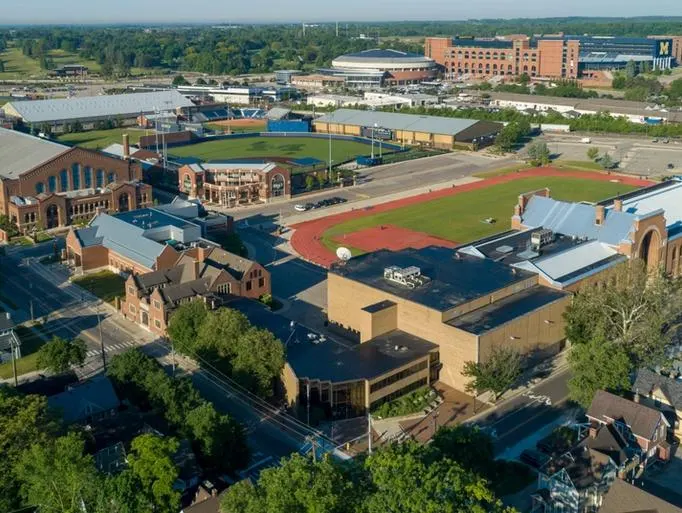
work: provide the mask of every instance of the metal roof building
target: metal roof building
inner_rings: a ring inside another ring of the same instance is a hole
[[[78,121],[84,123],[108,119],[137,117],[142,114],[150,114],[159,110],[168,111],[195,106],[189,99],[175,90],[164,91],[95,96],[64,99],[54,99],[10,102],[3,107],[5,114],[11,117],[20,119],[27,124],[58,124],[70,123]]]
[[[70,147],[17,131],[0,128],[0,178],[14,179],[20,175],[71,149]]]

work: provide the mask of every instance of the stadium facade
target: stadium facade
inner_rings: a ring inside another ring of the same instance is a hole
[[[332,60],[332,68],[319,70],[321,74],[336,77],[342,78],[346,86],[362,88],[378,88],[384,86],[396,86],[416,84],[433,79],[437,73],[437,63],[432,59],[419,54],[389,49],[373,49],[340,56]]]
[[[678,64],[673,48],[673,38],[644,38],[555,35],[531,38],[525,35],[507,36],[503,38],[483,39],[459,37],[451,38],[436,37],[425,39],[425,55],[445,68],[445,73],[450,76],[517,76],[525,73],[532,77],[541,77],[567,79],[576,79],[590,76],[603,70],[622,69],[632,60],[642,69],[665,70]]]

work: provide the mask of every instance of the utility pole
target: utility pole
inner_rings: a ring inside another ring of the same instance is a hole
[[[34,310],[32,292],[33,286],[31,281],[29,281],[29,285],[30,293],[29,291],[30,296],[29,297],[30,316],[32,323],[34,320]]]
[[[328,172],[327,181],[331,180],[332,174],[332,135],[330,130],[329,132],[329,157]]]
[[[173,379],[175,377],[176,365],[176,360],[174,347],[174,343],[172,339],[173,338],[170,339],[171,345],[172,365],[172,375]]]
[[[307,413],[307,424],[310,425],[310,381],[308,381],[307,384],[307,399],[306,403]]]
[[[106,362],[105,349],[103,341],[102,324],[100,313],[100,306],[98,302],[96,311],[97,313],[98,326],[99,330],[100,345],[102,362],[104,371],[106,369]]]
[[[10,343],[10,347],[12,363],[13,375],[13,379],[15,388],[18,387],[18,380],[16,362],[16,352],[18,346],[15,339],[14,341]]]
[[[374,145],[375,129],[377,125],[376,126],[376,122],[373,128],[372,126],[371,137],[371,159],[373,160],[375,155],[374,154]]]
[[[367,416],[368,420],[368,454],[371,455],[372,453],[372,428],[371,423],[372,421],[370,412],[369,411]]]

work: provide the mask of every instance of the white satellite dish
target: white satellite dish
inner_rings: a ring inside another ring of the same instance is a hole
[[[339,247],[336,251],[336,255],[341,261],[345,262],[351,259],[352,255],[351,251],[348,248],[344,247]]]

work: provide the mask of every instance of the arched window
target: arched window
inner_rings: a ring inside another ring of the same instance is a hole
[[[59,173],[59,180],[60,192],[66,192],[68,189],[68,174],[66,170],[67,169],[62,169]]]
[[[96,173],[96,188],[100,188],[104,187],[104,183],[105,175],[104,170],[100,169],[98,169]]]
[[[43,182],[38,182],[37,184],[36,182],[35,188],[36,194],[41,194],[45,192],[45,186]]]
[[[506,59],[506,54],[503,52],[501,52],[500,55],[500,59],[504,59],[502,60]]]
[[[493,65],[493,70],[497,70],[498,68],[498,66],[495,62]]]
[[[491,54],[489,51],[485,53],[485,58],[489,60],[491,58]]]
[[[84,184],[85,188],[91,188],[92,186],[92,168],[88,166],[87,165],[84,169]]]
[[[285,181],[283,175],[278,173],[273,176],[271,182],[271,193],[273,197],[277,197],[281,196],[285,194]]]
[[[493,52],[492,56],[494,60],[495,59],[498,59],[499,57],[497,52]]]
[[[116,178],[116,173],[112,171],[110,171],[107,176],[107,183],[110,184],[115,182],[117,177]]]
[[[52,193],[56,192],[57,188],[57,178],[54,176],[50,176],[48,179],[48,191]]]
[[[72,184],[73,190],[79,190],[80,188],[80,165],[76,163],[75,163],[71,165],[72,180]]]

